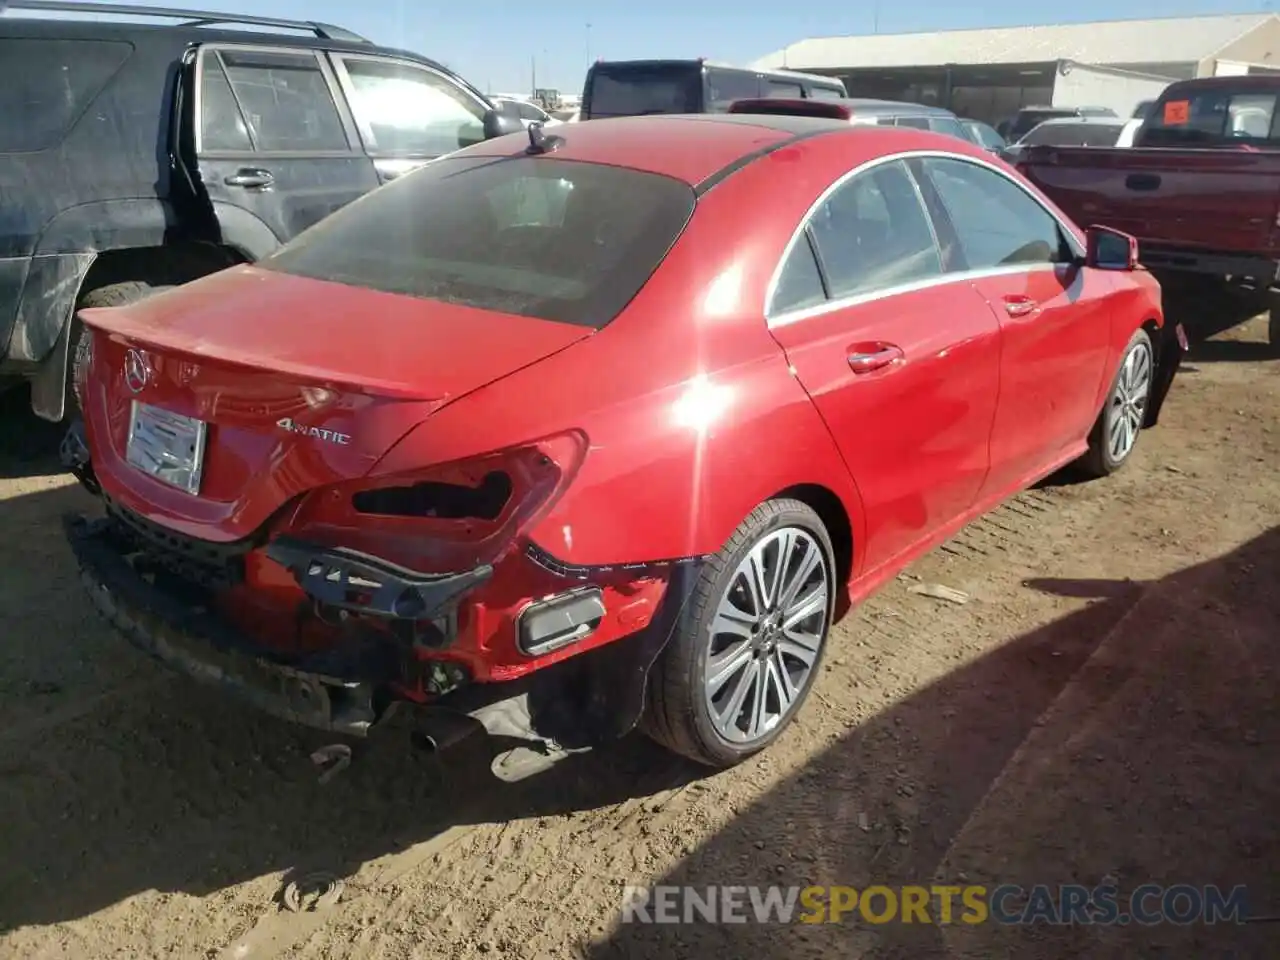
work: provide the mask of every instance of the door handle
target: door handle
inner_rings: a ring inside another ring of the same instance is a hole
[[[224,183],[229,186],[234,186],[255,189],[266,189],[274,184],[274,176],[270,171],[262,168],[242,168],[224,178]]]
[[[859,344],[850,348],[847,357],[847,362],[855,374],[863,374],[887,367],[904,359],[904,352],[896,344],[878,343]]]
[[[1124,183],[1128,189],[1136,191],[1150,191],[1158,189],[1162,183],[1160,175],[1141,173],[1129,174]]]
[[[1022,296],[1009,296],[1004,299],[1004,307],[1009,317],[1023,317],[1039,311],[1039,305],[1033,298]]]

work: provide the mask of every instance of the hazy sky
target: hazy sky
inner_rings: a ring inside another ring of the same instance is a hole
[[[379,43],[418,51],[448,65],[482,88],[497,92],[529,91],[535,61],[538,85],[579,93],[587,64],[595,58],[706,57],[733,62],[745,62],[806,37],[898,32],[1128,18],[1268,11],[1274,4],[1261,0],[1134,0],[1123,3],[1082,0],[1067,5],[1029,4],[1024,0],[985,0],[984,4],[937,0],[885,0],[860,2],[752,0],[609,0],[524,3],[482,0],[448,3],[418,0],[171,0],[151,5],[254,13],[325,21],[347,27]]]

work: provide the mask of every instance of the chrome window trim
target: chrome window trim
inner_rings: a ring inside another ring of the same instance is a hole
[[[1067,239],[1067,243],[1077,257],[1083,258],[1085,250],[1076,233],[1077,228],[1048,207],[1024,184],[995,165],[980,158],[938,149],[916,149],[893,153],[871,159],[847,171],[827,186],[806,211],[782,252],[765,292],[764,311],[767,326],[771,329],[830,312],[904,293],[965,280],[1013,274],[1055,270],[1063,264],[1022,264],[941,274],[937,277],[830,300],[818,306],[772,314],[770,308],[781,278],[782,271],[800,237],[816,213],[832,194],[858,175],[887,163],[917,159],[942,159],[959,161],[983,168],[1010,182],[1052,218]],[[924,210],[932,229],[937,229],[926,205]],[[907,171],[915,184],[914,175],[908,166]]]

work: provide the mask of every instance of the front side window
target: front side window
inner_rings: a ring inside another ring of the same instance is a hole
[[[205,73],[219,59],[240,108],[255,150],[263,152],[347,151],[349,147],[344,129],[326,80],[314,53],[223,49],[205,57]],[[229,144],[234,134],[219,119],[216,135]]]
[[[1040,204],[1009,179],[980,165],[960,160],[925,157],[920,164],[941,201],[957,239],[967,268],[977,270],[1022,265],[1062,263],[1070,258],[1070,249],[1055,218]]]
[[[727,112],[731,103],[735,100],[756,98],[760,96],[760,81],[755,72],[708,67],[706,71],[707,97],[707,112]]]
[[[829,286],[829,296],[834,299],[869,293],[941,275],[942,269],[938,248],[920,196],[903,163],[895,160],[860,173],[838,188],[815,212],[809,225]]]
[[[697,198],[689,184],[667,177],[609,165],[520,156],[516,157],[446,157],[435,160],[345,206],[258,264],[281,272],[485,310],[599,328],[611,321],[644,285],[691,218]]]
[[[935,116],[928,119],[929,128],[933,131],[962,139],[968,140],[964,128],[958,119],[945,116]]]
[[[533,122],[545,122],[549,116],[536,106],[530,103],[521,102],[517,104],[517,108],[518,114],[521,120]]]
[[[426,69],[391,61],[345,57],[342,61],[350,81],[353,109],[370,153],[438,157],[484,140],[483,119],[485,108],[479,101],[447,78]]]

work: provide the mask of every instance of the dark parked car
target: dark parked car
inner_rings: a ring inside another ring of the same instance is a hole
[[[726,112],[733,101],[766,97],[793,99],[822,99],[845,98],[847,92],[842,81],[837,78],[787,71],[774,71],[739,67],[697,59],[693,60],[652,60],[598,61],[588,70],[580,111],[581,120],[640,115]]]
[[[1010,144],[1020,139],[1037,126],[1048,120],[1087,117],[1117,117],[1115,111],[1106,107],[1084,106],[1078,107],[1027,106],[1023,108],[1012,118],[1001,123],[996,129]]]
[[[78,307],[120,305],[241,262],[256,261],[333,211],[424,161],[521,127],[498,114],[480,91],[433,60],[376,46],[349,31],[321,23],[113,4],[11,0],[0,17],[0,306],[0,387],[31,381],[34,411],[57,422],[77,403],[66,372],[81,337],[72,317]],[[177,23],[120,23],[128,17],[150,17]],[[17,16],[23,12],[64,14],[59,20]],[[117,22],[76,20],[85,14],[113,17]]]

